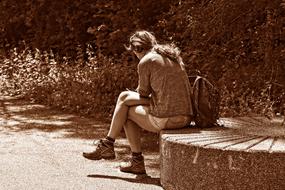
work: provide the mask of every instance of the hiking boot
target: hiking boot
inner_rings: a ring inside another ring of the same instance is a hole
[[[141,156],[139,157],[133,157],[129,160],[131,161],[126,162],[121,164],[120,169],[121,172],[124,172],[136,174],[146,174],[145,166],[143,157]]]
[[[115,159],[115,157],[114,146],[107,142],[106,141],[108,140],[105,140],[101,139],[98,143],[98,144],[96,148],[93,152],[88,152],[90,153],[83,152],[83,157],[84,157],[91,160],[110,159]]]

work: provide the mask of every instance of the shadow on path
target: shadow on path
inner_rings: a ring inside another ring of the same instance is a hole
[[[22,99],[2,96],[0,99],[0,122],[6,132],[10,133],[19,132],[23,132],[32,130],[36,130],[46,132],[61,132],[62,137],[70,138],[93,139],[103,138],[106,134],[109,126],[109,124],[103,121],[97,120],[76,115],[63,113],[62,111],[52,109],[46,106],[32,103],[28,101]]]
[[[93,118],[89,118],[74,114],[65,113],[60,110],[52,109],[47,106],[36,104],[21,98],[14,97],[0,96],[0,131],[2,134],[11,135],[18,133],[29,134],[35,132],[42,132],[47,135],[52,134],[53,137],[58,138],[66,138],[85,139],[92,144],[92,141],[105,137],[109,129],[109,125],[106,121]],[[151,168],[159,168],[158,160],[154,157],[159,153],[158,134],[144,132],[142,140],[142,146],[145,152],[147,152],[150,156],[146,158]],[[121,137],[116,144],[116,151],[119,159],[124,158],[130,154],[130,149],[128,144],[124,137],[126,137],[122,131]]]
[[[116,176],[101,175],[93,174],[92,175],[88,175],[87,177],[94,178],[111,179],[115,179],[122,180],[134,183],[150,184],[152,185],[161,186],[160,182],[160,178],[153,178],[150,176],[142,175],[144,176],[140,175],[137,175],[136,178],[128,178]]]

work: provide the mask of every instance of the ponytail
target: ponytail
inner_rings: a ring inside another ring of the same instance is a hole
[[[162,44],[158,44],[154,46],[153,49],[155,51],[163,56],[164,56],[175,62],[180,64],[181,62],[183,65],[182,61],[182,57],[181,59],[180,53],[181,53],[178,47],[177,47],[173,44],[168,44],[160,45]]]

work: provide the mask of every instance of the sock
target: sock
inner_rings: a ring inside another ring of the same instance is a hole
[[[112,138],[107,136],[104,140],[103,138],[103,143],[107,145],[114,146],[115,139]]]
[[[108,136],[107,135],[106,140],[107,140],[113,143],[115,142],[115,139],[112,138]]]
[[[136,159],[137,160],[142,161],[144,159],[142,155],[142,152],[132,152],[132,157]]]

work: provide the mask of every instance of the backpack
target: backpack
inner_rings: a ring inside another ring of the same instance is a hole
[[[200,128],[219,126],[218,122],[217,121],[219,117],[220,95],[218,88],[212,83],[205,78],[200,76],[197,76],[192,87],[192,101],[194,109],[194,118],[195,126],[202,127]]]

